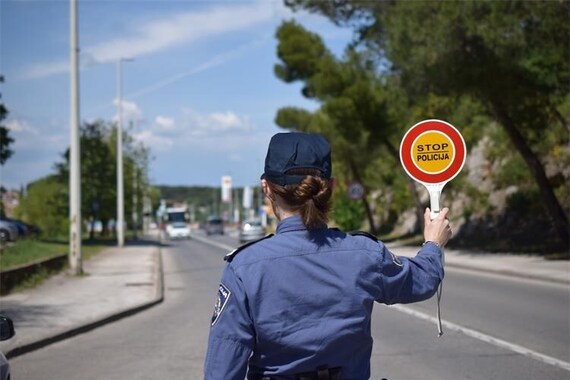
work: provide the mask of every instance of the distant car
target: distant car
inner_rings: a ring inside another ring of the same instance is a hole
[[[205,225],[205,229],[206,235],[216,234],[220,234],[223,235],[224,233],[224,224],[222,219],[218,217],[209,217],[206,221]]]
[[[11,242],[15,242],[18,238],[18,228],[16,224],[15,223],[4,220],[0,220],[0,243]]]
[[[12,338],[15,334],[13,323],[11,319],[7,317],[0,315],[0,341],[8,340],[8,339]],[[0,352],[0,380],[10,380],[11,376],[10,371],[10,367],[9,363],[6,358],[2,352]]]
[[[182,222],[173,222],[175,223],[171,223],[166,226],[166,230],[167,236],[171,239],[185,238],[188,239],[190,238],[190,229],[187,224],[188,223]]]
[[[266,234],[265,228],[264,228],[260,219],[248,219],[241,223],[239,234],[239,238],[240,242],[246,242],[259,239],[265,236]]]

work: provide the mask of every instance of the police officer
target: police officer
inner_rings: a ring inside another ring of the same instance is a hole
[[[211,325],[204,372],[206,380],[248,379],[253,380],[368,379],[370,375],[370,359],[372,350],[371,317],[374,301],[387,304],[416,302],[431,298],[444,275],[441,250],[451,236],[446,207],[433,222],[426,208],[424,236],[426,241],[414,258],[397,257],[381,242],[363,234],[352,235],[326,226],[333,188],[330,145],[321,135],[300,133],[278,133],[272,137],[268,149],[261,185],[279,222],[275,234],[237,249],[225,257],[228,262],[223,273]]]

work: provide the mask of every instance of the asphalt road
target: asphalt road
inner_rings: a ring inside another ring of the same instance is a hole
[[[523,379],[570,379],[569,287],[544,283],[477,274],[448,268],[443,292],[442,315],[444,322],[444,335],[439,339],[434,321],[436,303],[434,299],[419,304],[391,307],[379,305],[375,308],[372,327],[375,343],[372,360],[372,379],[404,380]],[[231,236],[210,236],[207,243],[197,239],[173,242],[163,250],[165,278],[165,302],[144,312],[102,327],[93,331],[11,360],[13,379],[41,380],[60,379],[72,380],[177,379],[201,379],[210,318],[213,310],[217,285],[224,265],[222,259],[228,248],[238,244]]]

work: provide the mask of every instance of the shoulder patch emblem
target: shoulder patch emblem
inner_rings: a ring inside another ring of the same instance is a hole
[[[403,267],[403,264],[397,255],[396,255],[389,250],[388,250],[392,258],[393,263],[396,265],[400,267]]]
[[[211,321],[211,327],[216,323],[225,307],[231,295],[231,291],[222,283],[220,283],[217,294],[217,299],[215,304],[214,311]]]
[[[235,249],[229,253],[224,256],[224,261],[231,262],[236,255],[241,251],[247,247],[265,239],[269,238],[273,236],[273,234],[269,234],[261,238],[247,243]]]

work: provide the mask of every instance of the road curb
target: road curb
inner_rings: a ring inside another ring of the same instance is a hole
[[[570,277],[567,279],[561,279],[548,276],[526,273],[500,269],[492,269],[480,267],[472,265],[462,264],[456,263],[452,263],[446,262],[445,267],[455,268],[465,270],[477,272],[483,272],[487,274],[493,274],[506,276],[521,279],[527,279],[536,280],[558,284],[566,285],[570,285]]]
[[[534,280],[570,286],[570,266],[568,269],[539,267],[535,263],[515,262],[516,265],[506,264],[499,261],[498,264],[491,265],[480,262],[482,260],[475,260],[471,259],[468,251],[464,251],[468,254],[462,259],[463,254],[458,250],[452,250],[446,254],[445,261],[445,267],[488,274],[492,274],[521,279]],[[404,254],[405,257],[414,257],[419,248],[415,246],[395,244],[386,245],[388,249],[393,250],[397,254],[399,249],[404,249],[408,251],[408,254]],[[495,258],[491,253],[485,257],[492,262]],[[525,266],[536,267],[529,271]],[[450,256],[451,252],[456,253]],[[517,255],[512,256],[518,259]],[[551,272],[549,273],[541,273],[543,272]],[[560,265],[565,265],[561,262]]]
[[[6,358],[10,359],[39,349],[60,341],[85,333],[107,324],[138,313],[154,306],[160,303],[164,300],[164,278],[162,258],[162,247],[158,245],[155,257],[156,264],[153,276],[157,279],[155,287],[155,297],[150,301],[131,307],[116,312],[110,313],[90,322],[61,331],[51,336],[32,342],[22,344],[12,348],[5,353]]]

